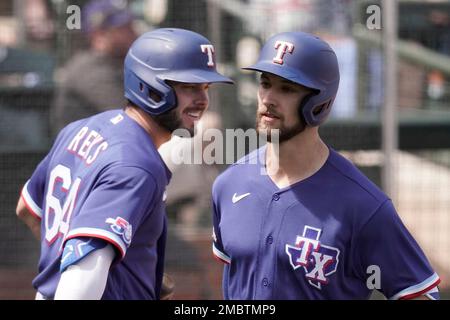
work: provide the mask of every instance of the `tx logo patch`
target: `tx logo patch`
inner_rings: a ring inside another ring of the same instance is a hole
[[[297,236],[294,246],[286,244],[285,249],[286,253],[289,257],[289,261],[294,270],[303,267],[306,277],[311,285],[319,289],[320,289],[329,282],[329,276],[336,271],[339,261],[339,249],[329,246],[321,244],[319,240],[321,232],[321,229],[320,229],[305,225],[302,236]]]
[[[128,245],[131,243],[132,233],[132,225],[128,223],[129,222],[119,216],[114,219],[112,218],[107,218],[105,222],[109,224],[111,224],[111,229],[117,234],[121,235],[125,243]]]

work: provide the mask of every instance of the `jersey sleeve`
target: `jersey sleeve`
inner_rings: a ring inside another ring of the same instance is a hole
[[[231,260],[229,256],[225,251],[223,245],[221,237],[220,224],[220,211],[219,207],[217,203],[217,199],[216,195],[215,188],[213,188],[213,203],[212,207],[213,213],[213,235],[212,233],[213,243],[212,248],[214,256],[224,263],[229,264]]]
[[[156,196],[158,192],[156,181],[152,174],[142,169],[135,167],[117,166],[106,170],[90,192],[86,200],[80,209],[79,214],[72,218],[69,231],[64,241],[67,241],[73,238],[84,237],[99,238],[105,240],[113,245],[120,253],[122,259],[125,255],[126,251],[130,244],[135,231],[151,211],[155,203]]]
[[[47,155],[38,165],[30,178],[25,184],[21,192],[21,196],[25,203],[30,213],[36,217],[40,219],[42,218],[42,208],[44,197],[47,172],[50,156],[51,155]]]
[[[60,272],[64,272],[68,267],[77,263],[94,251],[100,249],[104,248],[107,244],[104,240],[97,238],[86,238],[72,238],[65,243],[64,250],[61,257]]]
[[[366,270],[379,270],[381,288],[377,288],[389,299],[411,299],[421,295],[431,292],[436,288],[440,281],[439,277],[433,270],[425,255],[415,240],[403,224],[394,207],[391,201],[387,200],[379,208],[361,230],[357,239],[355,262],[356,260],[359,268],[357,272],[366,280],[370,274]]]

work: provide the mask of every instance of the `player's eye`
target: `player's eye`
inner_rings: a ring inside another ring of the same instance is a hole
[[[267,81],[261,80],[260,83],[260,87],[265,88],[265,89],[270,88],[270,83]]]
[[[287,85],[285,85],[281,87],[281,90],[285,93],[293,93],[298,91],[293,87],[288,85]]]
[[[183,84],[182,87],[184,89],[190,90],[195,88],[195,85],[193,84]]]

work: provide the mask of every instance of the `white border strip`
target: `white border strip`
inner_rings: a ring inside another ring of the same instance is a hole
[[[439,279],[439,277],[435,272],[434,274],[422,282],[416,285],[407,288],[394,295],[394,296],[389,299],[392,300],[397,300],[401,298],[402,297],[410,295],[416,293],[421,292],[421,291],[426,289],[434,283]],[[425,291],[424,294],[426,293]]]
[[[212,248],[214,255],[220,259],[228,264],[230,264],[231,260],[230,258],[215,247],[215,246],[213,242]]]
[[[31,212],[40,218],[42,218],[42,210],[35,202],[30,195],[27,188],[30,180],[28,180],[24,186],[21,194],[25,202],[28,206],[33,212]]]

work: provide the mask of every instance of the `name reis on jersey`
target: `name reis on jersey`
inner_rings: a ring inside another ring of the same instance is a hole
[[[85,127],[81,128],[68,145],[67,150],[68,151],[84,160],[87,165],[91,165],[97,158],[101,152],[105,151],[108,147],[108,144],[100,134],[94,130],[90,130],[86,125]]]

